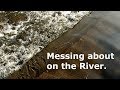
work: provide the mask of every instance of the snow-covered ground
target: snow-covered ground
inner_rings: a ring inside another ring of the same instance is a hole
[[[79,22],[82,18],[84,16],[90,13],[88,12],[90,11],[18,11],[20,12],[14,11],[13,13],[24,14],[27,16],[27,19],[23,20],[19,19],[19,21],[15,22],[10,22],[9,20],[11,17],[6,18],[5,16],[0,17],[0,72],[0,78],[4,78],[5,77],[11,73],[21,68],[23,64],[32,58],[35,54],[39,52],[45,47],[52,41],[57,38],[63,33],[67,31],[69,28],[73,28],[73,26]],[[11,18],[17,17],[19,18],[17,15],[17,14]],[[0,13],[4,13],[6,12],[2,11]],[[7,14],[11,13],[11,12],[7,13],[5,14]],[[5,19],[3,20],[1,20],[1,19]]]

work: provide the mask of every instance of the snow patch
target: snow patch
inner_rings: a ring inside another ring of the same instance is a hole
[[[28,19],[25,21],[21,21],[16,25],[14,25],[7,23],[7,21],[3,23],[0,23],[3,27],[2,31],[1,29],[0,32],[0,78],[4,78],[8,76],[9,74],[14,72],[14,71],[18,70],[29,60],[36,54],[39,52],[49,44],[50,42],[59,37],[59,35],[60,35],[68,30],[68,28],[73,28],[73,26],[77,24],[82,18],[84,16],[90,13],[88,12],[90,11],[22,11],[19,13],[24,13],[27,15]],[[19,64],[20,61],[24,62],[21,64]],[[1,13],[3,13],[4,12],[0,12]]]

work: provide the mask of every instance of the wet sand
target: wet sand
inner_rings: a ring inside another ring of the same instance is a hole
[[[69,30],[58,38],[52,42],[45,48],[39,53],[37,54],[23,66],[20,70],[15,72],[8,77],[6,78],[11,79],[98,79],[109,78],[116,79],[120,78],[120,55],[119,57],[120,51],[120,25],[119,20],[120,22],[120,15],[119,17],[120,12],[116,11],[95,11],[97,12],[93,12],[88,16],[84,17],[73,29]],[[56,63],[60,65],[62,62],[75,63],[78,67],[79,65],[79,61],[77,60],[47,60],[46,57],[47,52],[62,53],[69,53],[71,52],[81,54],[79,53],[84,53],[86,56],[88,53],[92,53],[95,52],[99,54],[102,53],[109,53],[113,52],[115,55],[115,60],[87,60],[87,59],[83,62],[96,63],[103,63],[106,65],[107,69],[105,70],[79,70],[81,69],[73,70],[60,70],[62,69],[54,70],[48,70],[46,69],[46,65],[49,63]]]

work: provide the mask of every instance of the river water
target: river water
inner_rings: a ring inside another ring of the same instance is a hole
[[[24,64],[37,53],[41,51],[44,47],[46,47],[49,43],[57,38],[65,32],[70,28],[73,28],[82,18],[84,16],[90,13],[88,12],[90,11],[5,11],[0,11],[0,78],[4,78],[5,77],[11,73],[15,71],[20,69],[22,66]]]

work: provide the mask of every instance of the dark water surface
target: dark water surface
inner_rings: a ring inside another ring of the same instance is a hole
[[[119,79],[120,77],[120,31],[120,12],[116,11],[94,11],[96,12],[92,12],[89,16],[85,17],[72,29],[62,35],[57,39],[52,42],[45,48],[39,53],[26,63],[20,70],[15,72],[7,78],[12,79],[23,79],[21,78],[28,79],[32,79],[30,78],[39,79],[88,79],[86,78],[95,79],[102,79],[106,78]],[[95,52],[99,54],[104,53],[102,54],[108,53],[108,54],[112,52],[113,53],[115,54],[115,59],[113,60],[87,60],[87,59],[83,62],[96,63],[103,63],[108,68],[105,70],[79,70],[81,69],[73,70],[60,70],[62,69],[54,70],[46,70],[46,65],[49,63],[56,63],[60,65],[63,62],[67,62],[71,64],[74,63],[78,66],[80,61],[76,60],[46,60],[46,56],[47,52],[62,53],[71,53],[69,52],[78,53],[84,53],[86,56],[88,53],[92,53]]]

